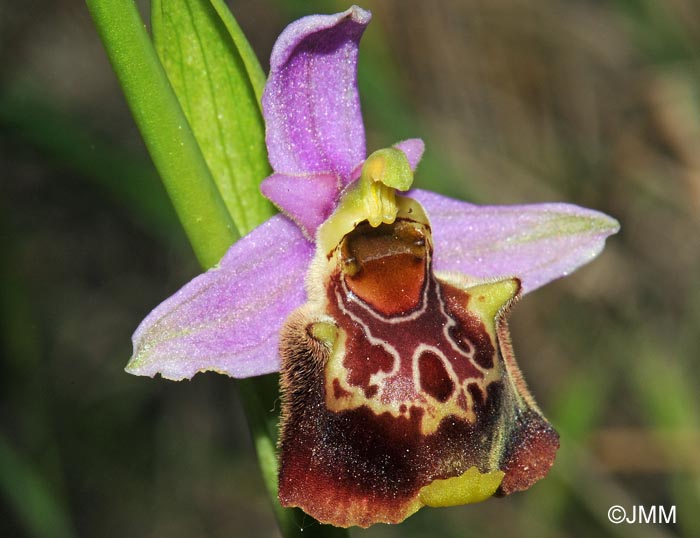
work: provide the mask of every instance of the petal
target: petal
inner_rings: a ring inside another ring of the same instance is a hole
[[[266,123],[266,138],[270,162],[276,172],[292,175],[321,172],[338,174],[347,182],[351,171],[365,156],[365,137],[357,88],[357,60],[359,40],[371,17],[370,13],[357,7],[353,7],[345,12],[333,15],[316,15],[303,18],[289,25],[278,39],[272,51],[270,74],[263,97],[263,106]]]
[[[290,176],[282,174],[274,174],[263,181],[261,185],[261,190],[265,196],[273,202],[281,211],[298,225],[307,238],[311,239],[315,237],[316,229],[328,218],[335,208],[341,187],[338,176],[333,174],[318,174],[310,176]]]
[[[573,205],[556,203],[548,204],[501,206],[477,206],[414,188],[409,194],[423,205],[430,219],[435,243],[435,268],[439,271],[454,271],[481,278],[499,279],[515,275],[521,280],[525,294],[553,280],[565,276],[591,260],[601,252],[606,238],[619,230],[619,223],[605,214]]]
[[[279,369],[278,346],[278,331],[287,315],[305,301],[304,276],[313,252],[313,246],[303,236],[296,225],[279,214],[270,219],[232,246],[218,266],[195,278],[150,313],[137,329],[133,337],[134,354],[126,369],[130,374],[152,376],[159,373],[165,378],[175,380],[190,378],[197,372],[211,370],[240,378],[272,372]]]
[[[395,148],[399,149],[405,153],[412,170],[415,171],[423,155],[425,149],[425,145],[422,139],[415,138],[413,139],[408,139],[394,144]]]

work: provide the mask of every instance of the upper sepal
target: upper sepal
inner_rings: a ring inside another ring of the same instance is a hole
[[[279,37],[272,51],[270,73],[263,97],[263,107],[266,124],[266,138],[270,162],[275,172],[291,175],[318,173],[336,173],[346,184],[353,169],[365,156],[365,136],[357,87],[357,61],[359,41],[372,16],[369,12],[354,6],[344,12],[332,15],[315,15],[303,18],[289,25]]]

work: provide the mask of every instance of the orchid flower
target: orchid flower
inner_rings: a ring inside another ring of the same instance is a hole
[[[366,156],[356,70],[359,41],[370,19],[370,13],[354,6],[341,14],[308,16],[289,25],[274,46],[263,102],[269,160],[275,173],[262,183],[262,192],[282,211],[233,245],[218,266],[192,280],[149,314],[134,333],[134,354],[126,369],[129,373],[179,380],[210,370],[240,378],[281,371],[282,415],[280,442],[279,498],[283,506],[297,506],[320,521],[343,527],[400,522],[423,506],[445,506],[475,502],[528,488],[548,473],[559,445],[557,433],[543,416],[527,388],[513,354],[505,318],[515,300],[550,281],[566,275],[595,257],[619,226],[615,220],[599,212],[565,204],[510,206],[477,206],[410,187],[424,148],[420,139],[410,139]]]

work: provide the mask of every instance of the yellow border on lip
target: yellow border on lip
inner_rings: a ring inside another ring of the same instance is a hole
[[[425,486],[418,492],[419,499],[425,506],[436,507],[446,507],[481,502],[492,496],[500,485],[505,475],[503,471],[497,470],[485,473],[481,473],[476,467],[472,466],[466,472],[459,476],[446,479],[436,480]]]

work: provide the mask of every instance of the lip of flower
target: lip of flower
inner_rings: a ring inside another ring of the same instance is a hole
[[[231,247],[218,266],[197,277],[151,312],[134,332],[134,354],[127,367],[129,373],[180,380],[208,370],[240,378],[279,371],[279,333],[289,315],[310,300],[319,287],[318,272],[309,271],[317,244],[334,247],[343,241],[343,233],[357,229],[358,222],[329,239],[327,223],[347,208],[346,198],[354,193],[367,205],[367,217],[373,227],[395,222],[394,188],[406,189],[425,148],[419,139],[410,139],[381,152],[395,157],[365,160],[365,140],[356,81],[358,43],[371,17],[368,12],[354,6],[342,14],[309,16],[291,24],[281,35],[272,52],[270,74],[263,99],[269,157],[274,173],[260,186],[263,192],[284,214],[273,217]],[[546,204],[515,206],[477,206],[414,188],[406,194],[416,201],[429,219],[432,270],[444,274],[470,275],[470,282],[516,281],[523,295],[554,279],[562,277],[594,258],[603,248],[605,238],[619,230],[618,222],[602,213],[566,204]],[[500,444],[499,466],[463,469],[465,479],[450,473],[443,478],[463,480],[444,489],[434,474],[422,485],[436,485],[420,494],[421,505],[440,505],[478,500],[492,494],[500,484],[491,481],[481,494],[473,497],[445,494],[457,488],[477,491],[481,472],[507,470],[506,445]],[[400,509],[372,521],[364,512],[350,521],[320,512],[321,519],[344,525],[367,525],[379,520],[398,521],[418,507],[415,487],[410,501]],[[499,330],[501,353],[512,357],[504,320],[491,313],[491,339],[496,342]],[[513,381],[523,403],[519,410],[537,410],[517,373]],[[335,329],[321,326],[315,335],[332,340]],[[530,486],[528,481],[500,490],[505,493]],[[362,176],[375,176],[384,180],[362,184]],[[313,514],[315,506],[302,506]],[[395,159],[397,149],[405,155]],[[464,277],[451,277],[464,284]],[[540,424],[526,421],[528,427]]]
[[[499,281],[474,281],[461,276],[439,275],[432,270],[433,249],[430,222],[419,202],[395,192],[408,190],[413,178],[407,158],[399,149],[391,148],[373,153],[364,164],[359,180],[345,190],[336,211],[318,228],[316,254],[309,270],[309,302],[290,315],[280,332],[282,416],[280,439],[279,498],[283,506],[297,506],[322,522],[344,527],[400,522],[423,506],[448,506],[482,501],[496,493],[503,495],[525,489],[548,472],[558,447],[558,435],[542,416],[524,385],[511,351],[505,315],[521,288],[515,277]]]

